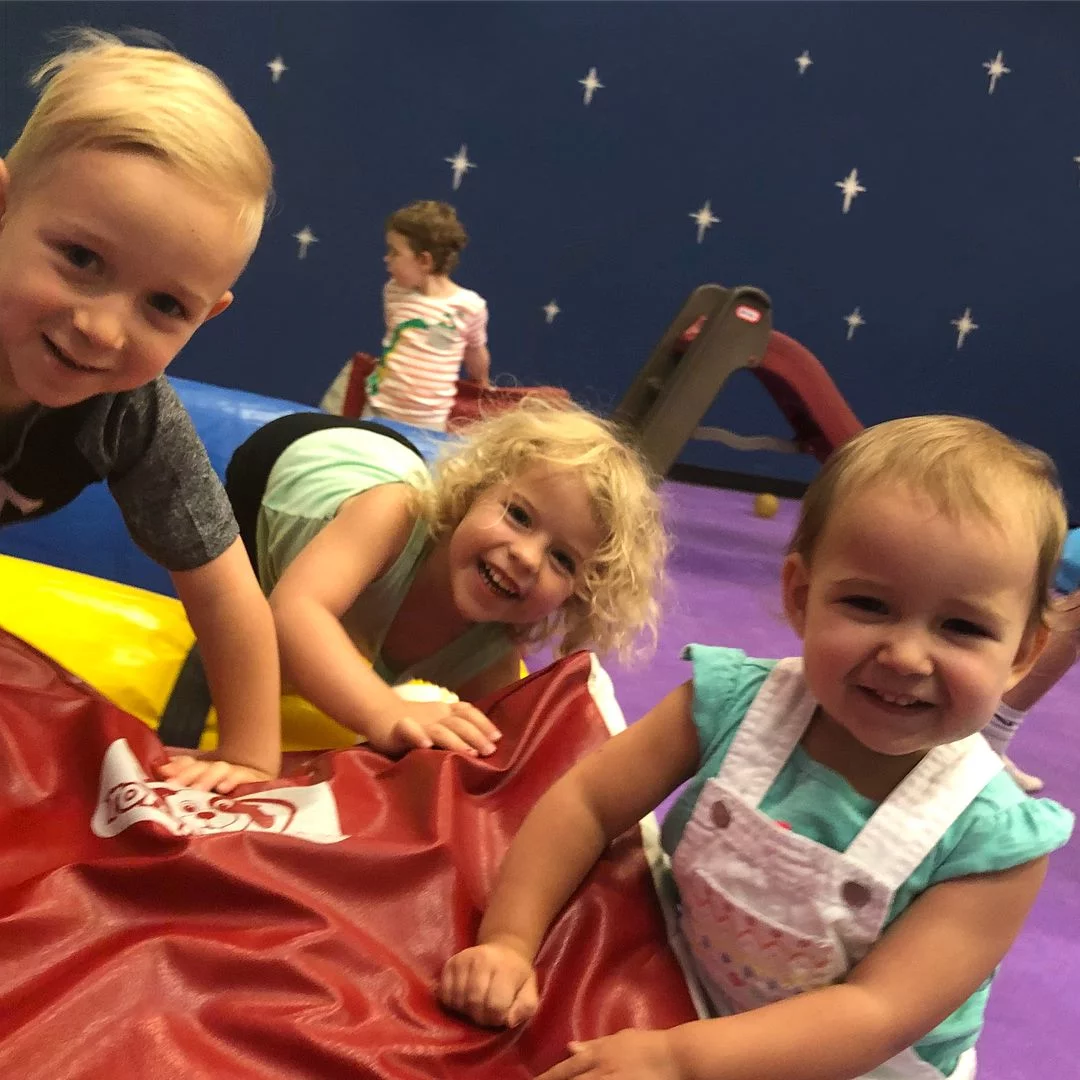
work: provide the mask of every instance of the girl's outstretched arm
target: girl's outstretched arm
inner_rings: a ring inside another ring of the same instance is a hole
[[[507,853],[475,946],[450,958],[443,971],[438,995],[445,1005],[485,1025],[513,1026],[527,1020],[535,1010],[537,992],[532,962],[550,925],[610,841],[635,824],[696,769],[700,752],[692,715],[692,685],[687,683],[671,693],[643,718],[579,762],[544,795],[529,814]]]
[[[490,753],[499,732],[483,714],[463,701],[455,704],[404,702],[378,675],[347,634],[340,620],[366,588],[391,566],[404,547],[415,523],[409,488],[403,483],[381,485],[349,500],[285,570],[270,596],[285,679],[311,702],[341,724],[365,736],[374,748],[392,754],[417,746],[437,745],[467,753]]]
[[[782,1077],[786,1080],[848,1080],[859,1077],[918,1041],[965,1002],[1001,962],[1023,924],[1046,874],[1046,856],[1008,870],[946,882],[930,888],[896,921],[846,981],[731,1017],[694,1022],[666,1031],[630,1031],[572,1046],[570,1058],[544,1073],[538,1080],[667,1078],[671,1080],[760,1080],[764,1077]]]

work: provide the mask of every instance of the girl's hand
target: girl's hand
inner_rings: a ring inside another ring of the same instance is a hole
[[[493,753],[502,734],[485,715],[469,703],[459,701],[451,703],[403,701],[396,709],[397,714],[383,734],[369,735],[368,741],[373,748],[388,754],[399,754],[414,748],[440,747],[471,756],[485,756]]]
[[[210,755],[191,755],[181,754],[173,756],[155,770],[159,777],[184,788],[228,794],[242,784],[264,782],[275,778],[272,774],[252,767],[234,764]]]
[[[519,951],[507,945],[496,943],[489,943],[470,948],[456,954],[444,965],[438,990],[439,999],[447,1008],[464,1014],[478,1024],[494,1027],[515,1027],[530,1019],[536,1011],[538,1000],[537,982],[533,967]]]
[[[668,1031],[640,1031],[628,1029],[611,1036],[585,1042],[574,1042],[569,1044],[570,1057],[542,1074],[537,1080],[567,1080],[580,1077],[592,1080],[682,1080],[682,1072],[673,1055]]]

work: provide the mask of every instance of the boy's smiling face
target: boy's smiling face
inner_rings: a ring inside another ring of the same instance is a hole
[[[67,151],[12,183],[0,164],[0,409],[18,409],[35,402],[54,408],[74,404],[98,394],[133,389],[158,377],[201,324],[227,307],[233,297],[229,290],[251,254],[238,225],[236,207],[210,196],[167,164],[148,154],[130,151],[83,149]]]

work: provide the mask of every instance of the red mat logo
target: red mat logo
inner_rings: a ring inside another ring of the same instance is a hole
[[[151,780],[123,738],[110,745],[103,760],[98,802],[91,820],[91,830],[100,837],[113,837],[138,822],[153,822],[176,836],[205,837],[237,832],[282,834],[316,843],[328,844],[343,841],[336,801],[328,784],[272,789],[237,797],[179,788],[169,784]]]

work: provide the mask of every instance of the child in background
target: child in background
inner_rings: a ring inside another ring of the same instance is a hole
[[[974,420],[923,416],[867,428],[833,455],[809,487],[782,572],[784,611],[804,643],[801,659],[751,660],[738,650],[690,646],[693,679],[565,775],[534,807],[508,852],[475,946],[454,956],[442,970],[441,999],[482,1024],[515,1026],[538,1007],[534,960],[546,930],[607,845],[686,779],[690,783],[664,822],[663,837],[681,899],[680,930],[715,1016],[666,1031],[626,1031],[578,1045],[540,1080],[580,1077],[824,1080],[855,1077],[891,1080],[970,1079],[990,983],[1042,887],[1049,852],[1067,842],[1074,817],[1056,803],[1028,798],[1009,777],[981,734],[1003,692],[1029,671],[1045,642],[1049,588],[1066,530],[1065,511],[1050,460]]]
[[[607,423],[571,404],[532,401],[470,426],[464,438],[449,445],[432,478],[422,458],[402,436],[378,424],[315,413],[279,418],[240,446],[227,470],[227,487],[251,556],[274,611],[285,677],[309,702],[386,754],[433,745],[472,754],[489,754],[499,733],[470,702],[517,680],[524,651],[556,638],[560,654],[586,647],[625,650],[641,630],[652,630],[666,546],[659,503],[648,468]],[[390,688],[414,678],[442,685],[465,699],[456,703],[406,702]]]
[[[367,381],[364,417],[390,419],[429,429],[445,430],[462,367],[467,377],[486,386],[491,362],[487,346],[487,307],[483,298],[449,279],[468,238],[452,206],[441,202],[420,200],[392,214],[386,222],[386,266],[391,276],[384,288],[385,337],[380,359]],[[341,415],[351,372],[351,360],[337,376],[321,403],[326,411]]]
[[[243,550],[229,504],[188,416],[162,373],[198,328],[230,305],[232,288],[260,236],[273,173],[266,147],[224,85],[210,71],[168,50],[129,46],[105,34],[86,31],[33,78],[45,88],[0,172],[0,525],[27,520],[60,509],[90,484],[106,479],[137,545],[169,571],[200,645],[220,723],[220,746],[212,759],[176,758],[161,773],[180,784],[228,792],[237,784],[276,776],[280,764],[279,673],[272,617]]]

